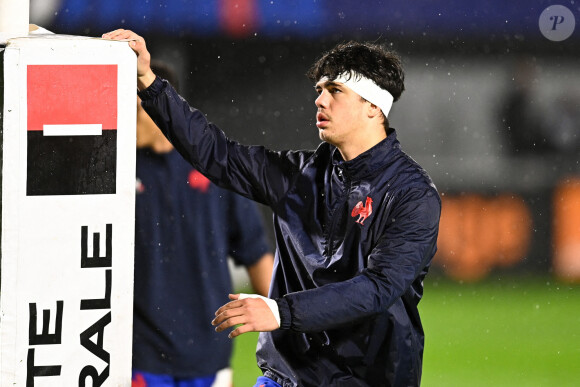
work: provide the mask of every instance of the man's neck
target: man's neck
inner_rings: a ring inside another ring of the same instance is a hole
[[[348,142],[344,144],[337,145],[337,147],[345,161],[350,161],[367,151],[382,141],[387,137],[386,132],[383,130],[377,133],[377,135],[365,138],[360,141],[354,142]]]
[[[155,153],[162,154],[171,152],[174,148],[172,144],[167,140],[163,137],[156,136],[155,138],[150,141],[146,142],[142,142],[137,144],[137,148],[149,148]]]

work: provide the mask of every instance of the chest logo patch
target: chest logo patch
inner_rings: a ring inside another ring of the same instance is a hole
[[[198,171],[196,170],[192,170],[189,175],[188,180],[189,185],[194,189],[198,190],[203,193],[205,193],[209,190],[210,180],[208,179]]]
[[[371,215],[372,211],[372,204],[373,200],[367,196],[366,201],[364,205],[362,201],[360,201],[355,205],[351,213],[351,217],[358,217],[356,223],[363,225],[365,220]]]
[[[142,182],[141,179],[137,177],[135,186],[137,195],[138,194],[142,194],[141,193],[145,192],[145,186]]]

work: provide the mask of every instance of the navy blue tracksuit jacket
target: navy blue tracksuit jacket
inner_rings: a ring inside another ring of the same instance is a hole
[[[435,252],[441,204],[435,187],[423,169],[402,151],[394,130],[390,128],[387,138],[355,159],[345,162],[334,146],[324,143],[314,151],[272,151],[260,146],[244,146],[230,140],[199,111],[190,107],[167,82],[157,78],[149,88],[139,93],[145,109],[183,156],[197,169],[215,183],[268,206],[273,210],[276,244],[276,264],[269,296],[277,301],[281,317],[281,329],[260,334],[257,351],[258,364],[266,376],[285,386],[416,386],[420,384],[424,336],[417,307],[423,292],[423,281]]]

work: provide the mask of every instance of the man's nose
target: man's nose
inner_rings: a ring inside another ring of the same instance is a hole
[[[327,107],[327,96],[328,94],[324,89],[315,100],[315,105],[320,108]]]

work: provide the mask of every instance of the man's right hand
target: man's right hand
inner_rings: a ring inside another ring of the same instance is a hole
[[[215,313],[216,316],[212,322],[217,333],[229,328],[234,328],[227,337],[232,338],[247,332],[264,332],[277,330],[280,326],[278,307],[273,310],[263,296],[235,294],[230,294],[228,299],[233,300],[219,308]],[[271,300],[275,304],[275,300]]]
[[[142,90],[148,87],[155,79],[155,75],[152,71],[150,66],[151,56],[147,49],[145,41],[143,38],[132,31],[122,29],[118,29],[101,35],[103,39],[118,40],[129,40],[129,45],[137,55],[137,85],[139,90]]]

